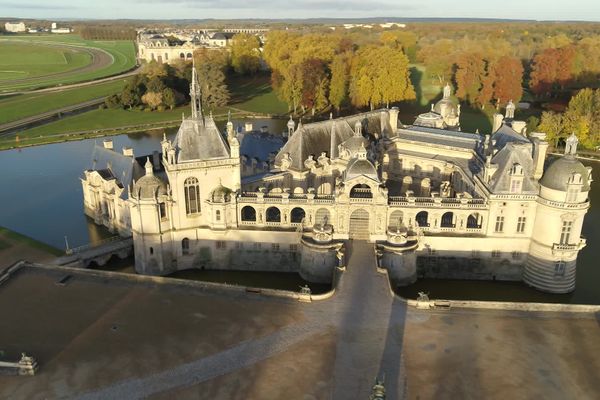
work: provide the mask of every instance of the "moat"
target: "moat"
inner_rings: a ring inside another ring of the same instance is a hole
[[[3,173],[0,177],[0,183],[4,189],[0,194],[0,202],[11,205],[0,210],[0,225],[59,248],[65,248],[65,235],[70,247],[97,242],[112,235],[105,230],[98,227],[85,217],[82,211],[80,177],[81,171],[89,167],[94,140],[76,141],[1,152],[0,168],[11,173]],[[595,283],[600,282],[600,270],[596,268],[594,258],[600,255],[600,251],[594,245],[600,238],[596,222],[600,220],[600,210],[593,200],[599,197],[597,185],[592,185],[592,206],[583,226],[583,234],[587,239],[588,246],[582,250],[578,258],[577,277],[577,289],[570,295],[547,295],[518,283],[474,281],[450,281],[422,279],[412,286],[402,288],[397,292],[406,297],[412,297],[419,291],[429,292],[431,297],[436,298],[552,302],[600,304],[600,294],[595,289]],[[276,287],[291,290],[304,283],[299,277],[288,274],[269,278],[268,273],[227,272],[219,271],[189,271],[178,273],[178,277],[189,279],[208,280],[254,286]],[[132,146],[136,154],[146,154],[158,148],[161,134],[133,134],[113,137],[115,147]],[[271,131],[280,131],[285,121],[254,121],[256,127],[269,124]],[[598,171],[598,163],[590,164]]]

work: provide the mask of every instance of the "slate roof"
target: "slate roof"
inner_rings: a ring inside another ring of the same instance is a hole
[[[272,153],[277,153],[284,145],[285,141],[282,136],[277,136],[266,133],[253,131],[249,133],[238,133],[237,138],[240,144],[240,154],[248,157],[249,158],[255,158],[261,161],[267,161]]]
[[[419,126],[408,126],[397,131],[395,137],[408,140],[454,147],[470,150],[474,150],[481,154],[483,139],[481,135],[477,134]]]
[[[514,164],[520,164],[523,170],[523,181],[522,192],[526,192],[538,194],[539,186],[537,182],[533,177],[534,168],[531,150],[531,144],[519,142],[509,142],[500,150],[499,150],[491,160],[492,164],[498,165],[498,168],[490,180],[489,184],[490,192],[495,193],[510,192],[510,179],[511,181],[510,170]]]
[[[177,161],[181,162],[228,158],[230,154],[228,145],[216,125],[212,117],[207,117],[198,119],[188,118],[183,120],[173,143],[177,153]]]
[[[336,158],[338,154],[332,154],[332,147],[337,147],[331,142],[339,144],[354,136],[354,126],[357,121],[361,122],[363,135],[377,137],[381,136],[382,130],[391,131],[389,123],[389,113],[385,110],[378,110],[359,114],[351,116],[311,123],[299,126],[285,145],[276,156],[275,162],[278,166],[285,153],[289,153],[292,160],[290,168],[299,171],[305,170],[304,161],[312,154],[316,159],[320,154],[324,152],[331,158]]]
[[[126,199],[128,196],[129,188],[132,182],[138,179],[144,175],[144,170],[137,160],[131,157],[126,156],[119,152],[108,149],[101,145],[95,144],[92,155],[92,164],[90,170],[94,170],[98,172],[103,179],[108,180],[116,179],[119,185],[124,189],[121,198]]]

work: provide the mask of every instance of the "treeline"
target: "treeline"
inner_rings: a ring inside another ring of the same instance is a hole
[[[564,113],[556,113],[552,111],[546,111],[542,113],[541,122],[537,129],[547,134],[547,140],[554,143],[556,147],[561,139],[566,137],[574,132],[583,146],[591,149],[600,143],[600,89],[593,90],[588,88],[579,91],[576,95],[572,97]]]
[[[406,55],[407,50],[414,47],[417,38],[402,31],[390,32],[377,38],[360,37],[353,33],[315,33],[303,34],[299,32],[281,31],[271,31],[267,36],[264,52],[264,57],[272,72],[271,78],[273,87],[282,101],[287,103],[291,111],[296,111],[316,113],[332,107],[337,110],[348,105],[373,108],[378,106],[415,98],[415,92],[409,78],[409,59]]]
[[[75,31],[79,33],[82,38],[88,40],[136,40],[136,33],[135,29],[130,28],[118,25],[114,26],[94,26],[87,25],[75,27]]]

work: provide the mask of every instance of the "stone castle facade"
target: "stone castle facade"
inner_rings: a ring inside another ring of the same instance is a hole
[[[514,108],[508,106],[506,116],[496,115],[491,136],[461,132],[458,120],[460,108],[452,102],[448,86],[442,99],[427,116],[421,115],[413,125],[401,125],[396,107],[308,124],[288,122],[287,141],[274,141],[265,135],[236,133],[230,121],[221,133],[210,115],[205,115],[200,104],[200,88],[195,72],[191,85],[192,116],[184,118],[174,141],[162,140],[160,151],[148,157],[134,157],[127,148],[124,154],[115,152],[109,143],[95,150],[93,167],[82,178],[86,214],[120,234],[133,236],[137,273],[164,275],[180,269],[197,268],[297,271],[309,281],[329,282],[343,240],[358,239],[377,243],[383,264],[398,282],[409,284],[421,276],[478,279],[519,280],[546,292],[561,293],[574,291],[577,253],[586,245],[580,234],[589,203],[591,170],[576,159],[577,137],[569,137],[565,155],[549,161],[544,133],[526,133],[523,122],[514,120]]]

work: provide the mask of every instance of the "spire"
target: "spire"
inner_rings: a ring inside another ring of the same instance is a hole
[[[565,148],[565,155],[574,157],[576,154],[577,150],[578,140],[574,132],[567,138]]]
[[[355,123],[354,132],[354,136],[357,137],[361,137],[362,135],[362,125],[360,121],[358,121]]]
[[[153,174],[153,166],[150,160],[150,159],[149,155],[145,164],[145,175],[148,176],[152,176]]]
[[[195,60],[193,57],[192,76],[192,81],[190,87],[190,93],[192,113],[192,118],[196,119],[203,118],[202,105],[202,96],[201,87],[195,66]]]
[[[330,149],[330,151],[329,158],[332,160],[338,158],[338,139],[336,129],[336,121],[334,120],[331,125]]]

